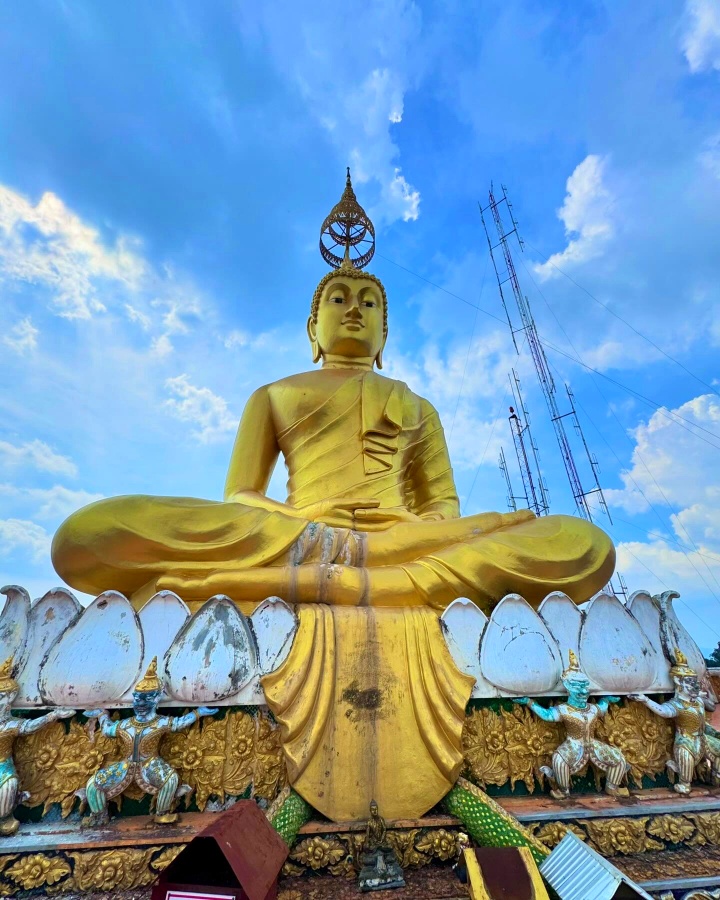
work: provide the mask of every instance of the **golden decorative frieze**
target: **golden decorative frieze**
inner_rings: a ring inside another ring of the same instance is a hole
[[[624,704],[609,708],[607,714],[597,727],[597,737],[621,749],[630,767],[630,777],[640,787],[643,776],[653,780],[665,771],[666,761],[672,758],[674,731],[673,725],[655,715],[642,703],[626,700]]]
[[[527,826],[533,835],[550,849],[554,849],[569,829],[605,857],[634,855],[651,851],[667,850],[680,846],[695,847],[720,846],[720,813],[689,813],[684,815],[665,815],[634,817],[613,817],[562,822],[534,823]]]
[[[222,801],[229,796],[242,796],[249,788],[254,796],[271,802],[285,784],[286,778],[278,731],[266,713],[253,714],[240,710],[231,710],[223,717],[196,722],[188,731],[168,735],[160,744],[160,753],[179,772],[181,781],[194,788],[190,797],[202,811],[212,796]],[[85,786],[90,776],[98,769],[120,759],[115,741],[96,731],[92,741],[85,727],[73,720],[67,729],[62,723],[51,724],[43,733],[20,738],[16,745],[15,760],[22,786],[31,794],[24,806],[42,806],[44,815],[53,804],[59,804],[63,818],[68,815],[76,803],[76,792]],[[143,792],[128,790],[125,796],[138,800]]]
[[[145,848],[119,848],[100,850],[15,854],[0,858],[0,896],[12,896],[21,891],[43,889],[47,894],[75,891],[87,892],[98,891],[112,892],[132,889],[149,885],[183,848],[154,846]]]

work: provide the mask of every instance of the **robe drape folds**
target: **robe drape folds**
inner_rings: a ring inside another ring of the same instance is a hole
[[[367,818],[370,801],[376,799],[383,816],[390,819],[420,817],[451,789],[463,765],[461,738],[466,706],[475,680],[458,670],[443,639],[437,614],[426,608],[386,609],[335,608],[319,604],[299,607],[300,622],[291,653],[279,669],[261,679],[267,703],[279,724],[290,784],[315,808],[336,822]]]

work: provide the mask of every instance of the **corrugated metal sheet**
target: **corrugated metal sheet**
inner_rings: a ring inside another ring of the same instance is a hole
[[[573,832],[568,832],[562,840],[540,867],[541,875],[562,900],[612,900],[619,886],[624,883],[635,890],[639,899],[652,900],[649,894],[630,880],[613,865],[585,844]]]

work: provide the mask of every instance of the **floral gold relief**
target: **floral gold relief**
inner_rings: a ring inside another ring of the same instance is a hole
[[[674,729],[673,725],[657,716],[641,703],[627,700],[624,705],[609,708],[607,714],[598,724],[597,736],[620,749],[630,766],[630,775],[636,784],[641,785],[643,777],[654,779],[665,770],[665,764],[668,759],[672,759],[673,751]]]

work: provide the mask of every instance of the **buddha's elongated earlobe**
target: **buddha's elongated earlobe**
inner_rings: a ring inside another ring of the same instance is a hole
[[[381,349],[376,356],[375,361],[376,364],[378,369],[382,369],[382,349]]]
[[[311,315],[308,319],[307,326],[307,332],[311,345],[313,361],[315,364],[320,360],[322,355],[320,346],[317,340],[316,323]]]

